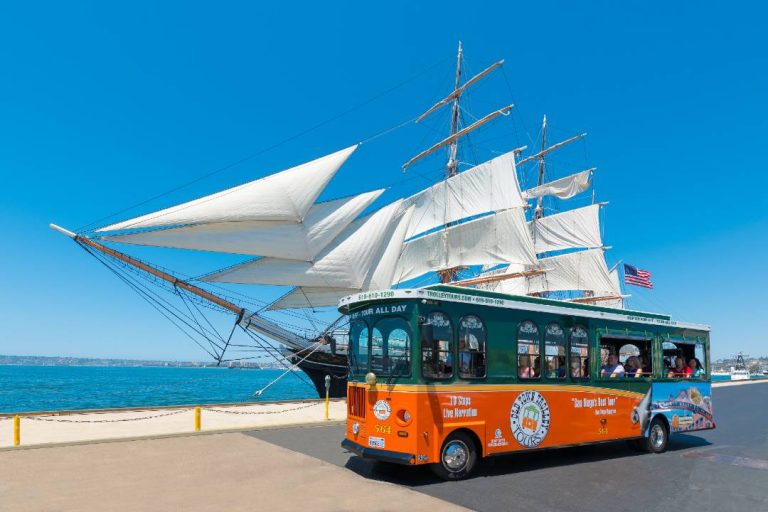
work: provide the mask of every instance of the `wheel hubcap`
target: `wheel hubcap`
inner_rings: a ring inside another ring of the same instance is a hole
[[[662,426],[658,424],[653,426],[651,433],[651,442],[654,448],[658,449],[662,447],[664,443],[664,430]]]
[[[449,442],[444,449],[442,458],[443,464],[447,469],[453,472],[460,471],[466,465],[469,451],[465,443],[457,440]]]

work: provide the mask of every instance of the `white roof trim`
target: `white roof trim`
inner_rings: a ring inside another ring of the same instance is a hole
[[[486,296],[464,294],[445,291],[428,289],[391,289],[362,292],[342,298],[339,303],[339,307],[347,307],[359,302],[374,300],[409,299],[426,299],[465,303],[555,314],[566,315],[651,325],[658,325],[708,331],[712,330],[708,325],[680,322],[658,318],[639,316],[637,311],[615,312],[600,311],[515,300],[512,295],[510,299]]]

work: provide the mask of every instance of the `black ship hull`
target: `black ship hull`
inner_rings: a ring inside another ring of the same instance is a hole
[[[295,355],[293,364],[298,363],[298,367],[309,377],[317,392],[320,398],[325,398],[326,390],[325,379],[327,375],[331,375],[329,391],[330,398],[345,398],[346,394],[348,367],[348,363],[346,355],[335,354],[327,352],[315,352],[299,363],[301,358]]]

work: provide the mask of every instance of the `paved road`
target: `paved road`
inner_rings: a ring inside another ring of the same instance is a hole
[[[715,388],[713,399],[717,429],[690,435],[673,435],[669,451],[663,455],[640,454],[619,443],[506,456],[488,460],[473,479],[460,482],[442,482],[435,479],[426,467],[411,468],[369,462],[350,455],[339,447],[344,428],[340,425],[257,431],[247,434],[286,447],[349,469],[370,479],[389,481],[468,508],[486,511],[512,510],[623,511],[659,510],[703,512],[754,511],[768,510],[768,384]]]

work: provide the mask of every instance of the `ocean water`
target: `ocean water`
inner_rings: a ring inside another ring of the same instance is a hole
[[[282,370],[232,370],[224,368],[123,367],[27,366],[0,366],[0,412],[17,412],[151,406],[264,401],[317,398],[317,393],[308,383],[308,378],[301,372],[291,372],[263,393],[258,399],[251,395],[282,374]]]
[[[714,382],[730,381],[731,379],[729,375],[725,376],[714,375],[716,376],[712,376],[711,380]],[[754,380],[759,379],[764,379],[768,378],[768,376],[760,375],[751,375],[750,379]]]

